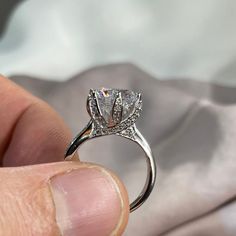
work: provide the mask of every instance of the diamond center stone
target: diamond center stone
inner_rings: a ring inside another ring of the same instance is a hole
[[[95,118],[99,124],[106,127],[112,127],[116,125],[130,117],[134,112],[138,101],[140,98],[140,94],[129,90],[115,89],[104,88],[100,89],[95,89],[91,90],[91,96],[94,101],[95,101],[96,105],[94,115],[99,118]],[[93,114],[91,106],[89,107],[90,111],[90,114]]]

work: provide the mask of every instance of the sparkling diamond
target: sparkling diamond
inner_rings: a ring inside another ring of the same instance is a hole
[[[140,98],[139,94],[129,90],[113,89],[101,88],[103,89],[95,89],[91,90],[90,95],[91,100],[97,104],[97,113],[92,117],[101,117],[94,120],[102,127],[110,128],[120,124],[121,123],[126,121],[130,123],[129,117],[131,117],[135,112],[137,108]],[[88,108],[90,114],[93,114],[91,104]],[[102,125],[101,120],[105,121],[105,127],[104,126],[104,122]],[[92,104],[92,102],[89,103]]]

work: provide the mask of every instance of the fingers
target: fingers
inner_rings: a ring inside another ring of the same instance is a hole
[[[67,235],[94,235],[98,236],[113,235],[121,235],[127,223],[129,211],[128,198],[124,187],[115,176],[108,171],[98,166],[90,164],[84,164],[76,162],[55,163],[25,167],[5,168],[1,169],[0,174],[0,187],[1,191],[0,200],[3,204],[0,204],[0,235]]]
[[[3,164],[5,166],[16,166],[34,164],[59,161],[59,160],[63,160],[66,148],[69,143],[71,139],[70,131],[69,130],[64,123],[56,113],[48,106],[42,102],[38,101],[27,108],[20,117],[17,122],[12,133],[11,139],[7,148],[4,155]]]
[[[0,76],[0,99],[1,103],[0,108],[0,123],[1,127],[0,138],[0,157],[4,166],[17,166],[41,163],[63,160],[65,151],[66,148],[71,139],[71,134],[68,128],[60,117],[56,113],[53,109],[43,102],[8,80]]]
[[[22,167],[0,168],[0,187],[1,191],[0,198],[0,235],[106,235],[121,235],[127,223],[129,211],[128,197],[125,188],[117,178],[108,171],[98,166],[76,162],[66,162]],[[71,139],[71,135],[69,130],[61,119],[48,105],[36,98],[5,78],[0,77],[0,123],[2,128],[0,134],[0,158],[5,166],[18,166],[63,160],[66,147]]]
[[[11,137],[11,134],[15,124],[23,111],[32,103],[32,100],[28,93],[23,92],[19,87],[12,83],[8,80],[1,76],[0,77],[0,99],[1,103],[0,108],[0,123],[1,127],[0,138],[0,157],[2,157],[8,144]]]

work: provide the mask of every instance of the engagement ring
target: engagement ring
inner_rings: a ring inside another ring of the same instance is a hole
[[[141,94],[129,90],[117,89],[111,89],[103,88],[101,89],[90,89],[90,91],[87,100],[87,110],[91,118],[87,125],[73,140],[67,150],[65,156],[66,160],[70,160],[77,149],[81,144],[90,139],[107,135],[112,135],[112,134],[121,136],[131,140],[140,145],[145,153],[147,162],[147,176],[145,186],[140,194],[130,205],[130,210],[131,212],[135,210],[144,203],[145,200],[149,197],[154,185],[156,177],[156,172],[155,161],[150,146],[136,127],[135,123],[140,115],[142,108],[142,101]]]

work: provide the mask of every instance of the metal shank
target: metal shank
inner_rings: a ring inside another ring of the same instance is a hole
[[[149,145],[145,139],[136,127],[137,126],[133,125],[132,126],[128,134],[127,134],[126,130],[123,131],[115,134],[124,137],[133,141],[139,145],[143,150],[145,153],[147,165],[147,175],[146,182],[143,188],[143,189],[139,195],[130,205],[130,212],[134,211],[135,210],[143,204],[150,194],[154,186],[155,181],[156,177],[156,169],[155,162],[151,149]],[[94,131],[95,131],[93,122],[94,121],[90,120],[86,127],[74,138],[66,152],[65,157],[66,160],[70,160],[81,144],[90,139],[96,137],[100,137],[104,135],[96,136],[94,135]]]

